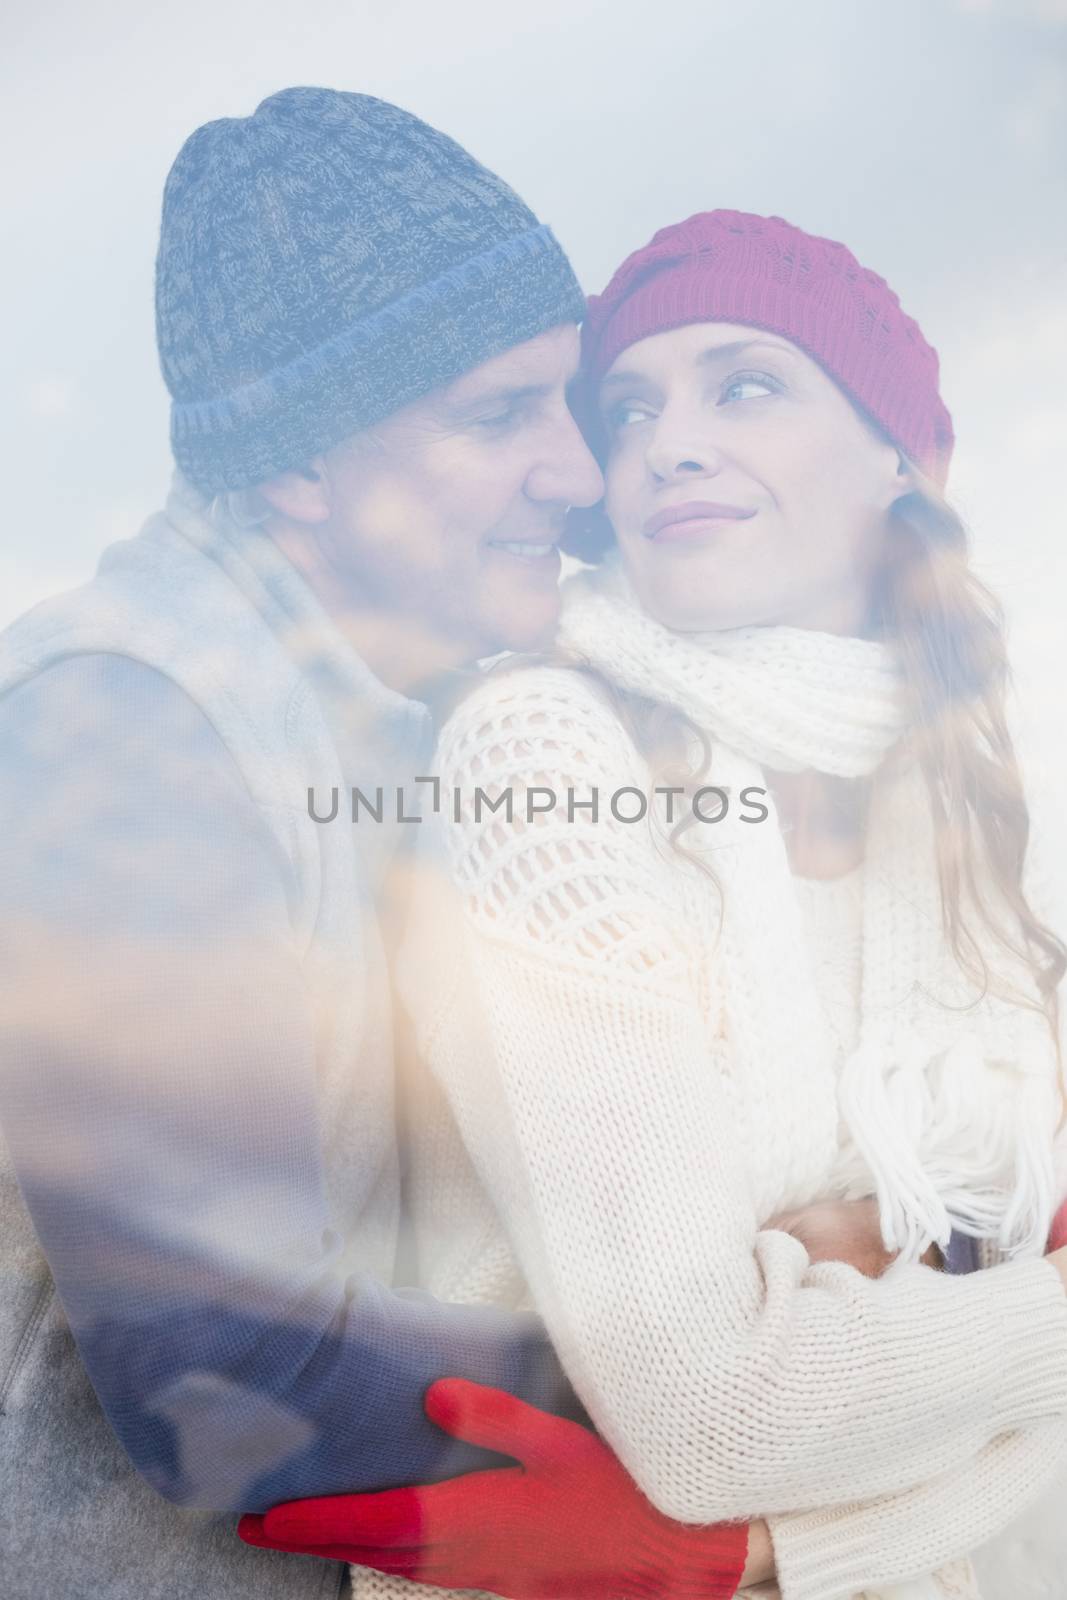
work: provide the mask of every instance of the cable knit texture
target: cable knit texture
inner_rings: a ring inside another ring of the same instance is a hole
[[[763,1514],[773,1518],[784,1600],[843,1600],[932,1572],[1008,1523],[1021,1496],[1039,1489],[1067,1413],[1067,1302],[1054,1269],[1033,1255],[1049,1210],[1043,1166],[1052,1133],[1051,1060],[1040,1019],[992,996],[964,1012],[940,1007],[964,989],[942,947],[920,807],[888,804],[876,813],[861,880],[862,989],[853,1015],[828,1020],[821,996],[840,958],[815,959],[776,823],[693,825],[685,837],[716,875],[671,850],[649,824],[623,824],[605,808],[607,795],[628,784],[650,794],[655,780],[603,688],[587,673],[551,667],[493,673],[457,711],[441,737],[436,770],[465,803],[421,831],[428,871],[399,973],[427,1077],[409,1088],[414,1113],[410,1200],[432,1291],[537,1306],[589,1414],[642,1488],[667,1515],[698,1523]],[[713,659],[708,640],[689,640],[681,674],[673,636],[653,626],[639,648],[630,613],[604,573],[567,589],[564,639],[617,683],[683,705],[715,739],[709,781],[732,788],[764,776],[753,755],[722,743],[720,716],[781,766],[804,756],[773,723],[779,697],[799,673],[821,705],[812,762],[839,761],[834,770],[871,770],[902,726],[894,672],[879,649],[863,641],[798,640],[764,635],[774,669],[740,637]],[[836,1262],[812,1265],[797,1239],[760,1226],[781,1208],[835,1195],[874,1193],[915,1252],[941,1220],[971,1216],[1018,1251],[996,1271],[951,1279],[905,1261],[875,1282]],[[562,804],[525,822],[524,787],[605,797],[598,820]],[[751,665],[766,687],[741,716],[730,693],[732,671]],[[476,787],[495,797],[510,784],[515,812],[473,814]],[[359,1596],[398,1594],[397,1580],[358,1574]],[[959,1502],[950,1486],[966,1462],[979,1462]],[[605,598],[602,636],[581,607]],[[932,1525],[921,1489],[940,1485]],[[838,1096],[852,1062],[853,1094]]]
[[[445,135],[400,108],[370,96],[312,87],[292,87],[266,98],[250,117],[217,119],[193,131],[177,156],[166,183],[156,275],[157,340],[164,379],[172,396],[171,439],[178,466],[207,494],[253,484],[293,467],[502,352],[584,312],[584,299],[572,269],[554,236],[507,185]]]

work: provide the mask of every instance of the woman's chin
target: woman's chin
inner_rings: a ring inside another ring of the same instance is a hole
[[[739,562],[649,559],[646,549],[628,550],[623,546],[623,559],[634,594],[644,610],[666,627],[685,632],[721,630],[742,627],[765,619],[770,609],[768,595],[759,593],[760,584],[752,582],[752,562],[745,562],[746,570],[738,571]]]
[[[761,620],[757,603],[711,596],[691,591],[678,591],[673,587],[662,589],[657,588],[640,597],[643,608],[665,626],[679,632],[718,631],[746,626]]]

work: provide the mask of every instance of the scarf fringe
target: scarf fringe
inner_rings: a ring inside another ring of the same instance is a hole
[[[1044,1248],[1057,1194],[1053,1158],[1055,1054],[1042,1022],[1024,1017],[1025,1007],[991,993],[975,997],[948,946],[942,924],[933,817],[923,777],[912,761],[873,785],[864,882],[862,1015],[859,1044],[840,1072],[833,1125],[812,1107],[806,1141],[831,1141],[836,1174],[846,1171],[849,1193],[876,1193],[885,1246],[914,1261],[933,1243],[946,1247],[952,1229],[994,1241],[1006,1255],[1039,1254]],[[642,610],[617,562],[566,583],[559,643],[598,668],[620,687],[678,708],[713,737],[721,781],[759,784],[762,770],[812,770],[854,777],[875,773],[906,728],[900,673],[893,652],[884,644],[791,628],[748,628],[707,635],[673,633]],[[723,889],[725,920],[718,979],[740,1073],[769,1087],[806,1062],[817,1072],[829,1046],[799,923],[788,860],[771,806],[767,829],[720,827],[713,864]],[[840,1160],[836,1117],[840,1116],[856,1150]],[[1037,995],[1031,974],[1020,964],[1013,988]],[[790,1150],[781,1150],[782,1185],[788,1190]],[[987,965],[996,974],[1002,958],[990,948]]]
[[[944,1251],[953,1230],[981,1239],[995,1239],[1001,1252],[1015,1259],[1043,1254],[1055,1208],[1056,1185],[1051,1135],[1056,1105],[1050,1081],[1036,1069],[988,1060],[974,1039],[963,1037],[934,1059],[929,1045],[918,1039],[887,1065],[889,1041],[866,1041],[845,1063],[839,1083],[839,1104],[854,1141],[875,1182],[884,1245],[906,1261],[918,1261],[932,1242]],[[983,1115],[978,1087],[983,1073],[997,1069],[1011,1075],[1013,1114],[1010,1124]]]
[[[898,1253],[902,1260],[917,1262],[932,1242],[945,1249],[953,1226],[944,1202],[918,1160],[917,1141],[930,1109],[924,1057],[916,1050],[909,1058],[888,1064],[884,1046],[868,1040],[846,1060],[838,1085],[839,1106],[855,1143],[874,1180],[885,1249]]]

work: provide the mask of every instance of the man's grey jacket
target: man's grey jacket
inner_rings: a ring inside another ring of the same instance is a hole
[[[443,1307],[417,1291],[393,1289],[401,1183],[395,1135],[391,998],[374,898],[400,829],[350,822],[343,799],[332,824],[310,819],[308,789],[325,815],[332,789],[392,787],[428,770],[428,713],[375,680],[267,534],[210,513],[179,478],[162,513],[105,552],[92,582],[31,609],[0,635],[0,993],[0,1591],[6,1600],[298,1597],[336,1593],[339,1565],[248,1549],[235,1538],[233,1513],[297,1496],[421,1481],[486,1463],[485,1455],[440,1436],[421,1412],[425,1384],[450,1373],[510,1388],[535,1404],[571,1412],[574,1403],[537,1321],[483,1307]]]

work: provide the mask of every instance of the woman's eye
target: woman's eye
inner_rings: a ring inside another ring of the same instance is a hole
[[[734,376],[722,387],[718,404],[723,404],[763,397],[779,392],[781,387],[773,378],[766,374],[754,373],[742,373]]]
[[[606,420],[610,428],[614,429],[623,428],[648,420],[650,413],[646,408],[627,402],[621,402],[609,410]]]

